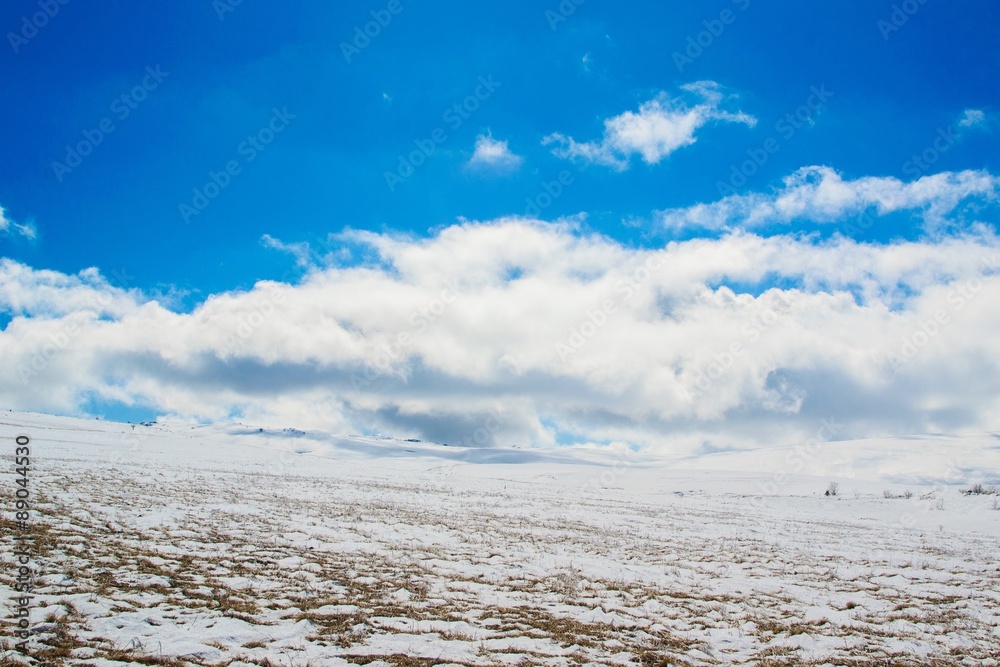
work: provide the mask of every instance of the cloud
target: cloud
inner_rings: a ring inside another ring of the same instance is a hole
[[[24,224],[19,224],[11,220],[6,216],[4,208],[0,205],[0,236],[12,232],[22,236],[30,240],[34,240],[37,236],[37,231],[32,220]]]
[[[771,192],[730,195],[716,202],[660,211],[657,220],[670,229],[696,228],[714,230],[733,228],[758,228],[804,220],[821,223],[835,223],[872,209],[876,215],[882,216],[901,211],[910,211],[922,218],[927,229],[937,230],[964,200],[973,199],[993,203],[997,198],[1000,179],[985,171],[944,172],[905,182],[893,177],[866,177],[847,181],[831,167],[809,166],[798,170],[783,180],[782,185]]]
[[[276,238],[268,234],[263,234],[261,238],[261,245],[266,248],[291,255],[295,260],[297,266],[307,268],[313,265],[317,260],[317,254],[308,243],[301,242],[287,244]]]
[[[117,288],[92,269],[73,276],[0,260],[0,309],[13,317],[0,334],[0,404],[16,409],[80,413],[95,400],[151,406],[162,414],[349,432],[375,430],[456,444],[483,432],[476,444],[543,445],[569,440],[591,442],[627,441],[664,451],[797,442],[812,436],[823,418],[839,424],[838,437],[993,428],[1000,401],[1000,311],[1000,240],[987,231],[926,241],[875,245],[839,238],[823,242],[792,236],[762,237],[745,231],[640,250],[583,230],[575,223],[505,218],[447,226],[428,239],[353,231],[341,235],[376,258],[353,266],[315,266],[297,283],[262,281],[249,291],[216,293],[190,312],[174,311],[150,295]]]
[[[961,128],[973,128],[985,125],[987,119],[986,115],[982,110],[972,109],[966,109],[963,113],[958,122],[958,126]]]
[[[645,164],[657,164],[678,149],[696,143],[696,131],[709,122],[716,121],[740,123],[752,127],[757,123],[755,118],[742,112],[730,112],[719,108],[725,98],[718,85],[710,80],[686,85],[681,88],[701,101],[690,107],[682,98],[670,98],[664,91],[655,98],[642,104],[637,112],[628,111],[604,121],[604,136],[600,142],[579,142],[560,133],[550,134],[543,139],[543,145],[554,145],[553,154],[564,159],[577,159],[610,167],[619,171],[628,170],[633,155],[640,155]]]
[[[511,173],[519,169],[523,162],[523,158],[511,152],[508,146],[508,142],[494,139],[491,134],[478,135],[475,144],[475,150],[467,165],[471,169],[496,173]]]

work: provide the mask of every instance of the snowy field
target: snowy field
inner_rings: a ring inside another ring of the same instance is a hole
[[[0,595],[6,627],[0,665],[23,664],[8,628],[15,603],[13,554],[16,435],[31,438],[32,564],[37,571],[30,612],[33,664],[70,665],[578,665],[995,665],[1000,654],[1000,513],[995,494],[963,494],[973,483],[1000,484],[1000,438],[991,434],[830,443],[820,446],[671,458],[592,450],[470,450],[426,443],[233,426],[127,425],[1,412],[3,554]],[[840,485],[836,496],[824,495],[831,481]]]

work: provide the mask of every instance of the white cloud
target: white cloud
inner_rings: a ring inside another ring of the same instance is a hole
[[[296,265],[307,268],[311,266],[319,259],[309,244],[303,242],[287,244],[268,234],[264,234],[261,238],[261,244],[266,248],[289,254],[296,260]]]
[[[743,232],[646,249],[632,248],[566,224],[510,218],[448,227],[427,239],[350,231],[343,237],[377,255],[377,262],[351,267],[315,267],[297,284],[261,282],[250,291],[215,294],[191,312],[175,312],[148,296],[115,288],[91,269],[76,276],[34,269],[6,259],[0,265],[0,310],[15,315],[0,335],[0,404],[16,409],[80,412],[93,398],[148,404],[165,414],[355,432],[370,427],[401,435],[460,443],[500,409],[505,424],[489,440],[505,444],[549,444],[565,434],[587,441],[627,440],[663,450],[688,451],[703,445],[787,444],[813,435],[821,418],[836,420],[842,437],[943,430],[995,428],[1000,400],[1000,310],[1000,241],[990,233],[881,246],[837,238],[820,244],[791,236],[763,237]]]
[[[497,173],[510,173],[519,169],[523,162],[523,158],[511,152],[508,146],[508,142],[494,139],[491,134],[477,136],[474,152],[467,165],[469,168]]]
[[[37,231],[33,223],[29,221],[28,223],[20,224],[7,218],[5,212],[4,208],[0,205],[0,234],[14,232],[30,240],[36,239]]]
[[[848,181],[830,167],[813,166],[800,169],[784,179],[781,186],[772,192],[731,195],[715,202],[665,210],[659,213],[658,218],[667,228],[698,228],[714,230],[730,228],[756,228],[802,220],[823,223],[838,222],[872,208],[876,215],[882,216],[901,211],[912,211],[923,219],[928,230],[938,229],[946,216],[951,215],[964,200],[996,201],[1000,179],[984,171],[946,172],[922,177],[914,181],[905,182],[893,177],[865,177]]]
[[[985,114],[982,110],[974,109],[966,109],[963,113],[958,122],[958,126],[964,128],[971,128],[984,125],[987,119]]]
[[[642,104],[637,112],[628,111],[604,121],[604,136],[600,142],[579,142],[560,133],[551,134],[543,139],[543,145],[557,145],[552,153],[561,158],[582,160],[611,167],[619,171],[628,170],[632,156],[640,155],[646,164],[657,164],[678,149],[696,143],[696,131],[711,121],[719,121],[741,123],[752,127],[757,123],[755,118],[742,112],[728,112],[719,107],[725,99],[717,83],[704,81],[683,86],[683,90],[697,97],[701,102],[690,107],[683,99],[669,97],[664,91],[655,98]]]

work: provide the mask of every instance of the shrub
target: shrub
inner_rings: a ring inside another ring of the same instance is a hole
[[[960,492],[966,495],[996,495],[998,491],[997,487],[993,486],[987,487],[980,483],[976,483],[971,487]]]

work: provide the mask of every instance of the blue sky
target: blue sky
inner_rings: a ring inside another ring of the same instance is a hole
[[[126,269],[140,288],[170,285],[204,294],[282,275],[290,262],[259,244],[264,233],[289,241],[309,241],[344,228],[404,230],[418,234],[464,217],[482,220],[525,210],[525,201],[567,166],[539,143],[554,131],[585,138],[599,136],[602,119],[629,110],[656,94],[696,80],[715,80],[740,97],[736,106],[760,119],[756,127],[709,127],[691,150],[682,150],[662,165],[639,165],[622,175],[596,170],[580,175],[568,192],[544,212],[548,218],[588,211],[592,228],[616,238],[642,244],[655,229],[622,225],[622,220],[648,218],[650,211],[715,199],[718,180],[775,132],[774,123],[806,102],[812,86],[825,86],[834,96],[816,113],[815,124],[790,137],[746,185],[761,190],[804,164],[829,164],[851,175],[902,175],[900,167],[964,109],[997,107],[996,4],[929,2],[886,41],[876,23],[891,16],[891,3],[631,3],[627,8],[586,1],[552,31],[545,11],[558,11],[558,3],[506,3],[479,7],[401,2],[402,11],[348,64],[339,47],[384,4],[337,6],[310,1],[295,9],[245,1],[220,17],[210,1],[154,5],[69,3],[16,54],[8,48],[2,61],[5,95],[3,153],[21,158],[5,161],[0,174],[0,201],[13,217],[38,221],[38,243],[6,246],[5,255],[62,271]],[[238,143],[264,126],[276,106],[296,114],[288,129],[202,213],[185,225],[177,207],[235,156]],[[507,141],[527,163],[513,179],[478,178],[462,170],[478,134],[487,131]],[[413,177],[390,194],[382,174],[437,127],[449,128],[449,138]],[[981,133],[944,154],[934,169],[997,168],[998,135]],[[104,117],[115,120],[115,131],[60,184],[51,166]],[[444,111],[473,92],[481,75],[492,75],[502,86],[454,132],[441,120]],[[681,72],[671,57],[728,8],[737,18]],[[122,121],[111,110],[112,101],[141,83],[146,66],[159,66],[170,75]],[[0,12],[0,23],[14,32],[37,3],[11,2]],[[909,233],[903,224],[877,234]]]
[[[305,242],[340,269],[363,266],[380,246],[358,232],[431,241],[463,220],[488,222],[523,214],[563,173],[560,196],[531,215],[546,223],[572,218],[574,239],[599,238],[622,251],[639,253],[666,248],[670,241],[717,240],[740,228],[762,236],[814,233],[806,243],[818,247],[844,231],[857,212],[851,205],[830,214],[821,203],[792,218],[701,220],[688,215],[694,205],[718,202],[726,194],[764,198],[832,174],[842,182],[896,178],[899,187],[935,175],[961,189],[952,173],[998,174],[1000,139],[996,3],[980,1],[765,3],[756,0],[680,3],[522,2],[462,5],[403,1],[340,6],[306,1],[291,9],[248,0],[237,5],[207,0],[157,4],[7,2],[0,11],[6,41],[0,57],[4,93],[0,201],[8,227],[0,239],[0,255],[22,266],[72,277],[94,266],[108,289],[128,288],[137,304],[157,300],[175,314],[190,313],[215,296],[249,292],[263,279],[298,285],[323,269],[295,259]],[[931,198],[896,208],[879,199],[878,223],[850,233],[856,241],[883,247],[907,243],[941,244],[996,223],[995,188],[988,184],[965,192],[939,216]],[[646,161],[636,139],[608,139],[605,121],[671,117],[695,109],[700,120],[681,146],[663,147]],[[748,280],[723,273],[703,283],[757,296],[773,286],[865,294],[865,286],[775,271]],[[83,383],[65,405],[36,407],[70,412],[108,401],[114,392]],[[430,142],[435,149],[411,175],[389,187],[386,177],[405,155]],[[157,411],[184,413],[171,402],[129,390],[116,401]],[[54,307],[22,308],[10,300],[0,322],[51,316]],[[187,214],[214,174],[227,183],[201,212]],[[718,187],[756,153],[767,158],[724,194]],[[599,441],[612,439],[609,429],[566,425],[566,431]],[[67,153],[81,142],[97,145],[74,167]],[[533,399],[540,430],[560,421]],[[366,43],[354,37],[379,16],[385,24]],[[246,402],[239,398],[219,414],[244,415]],[[448,113],[479,92],[474,110]],[[748,200],[737,206],[737,219],[762,202]],[[568,150],[570,137],[592,155]],[[411,363],[429,363],[426,355],[414,353]]]

